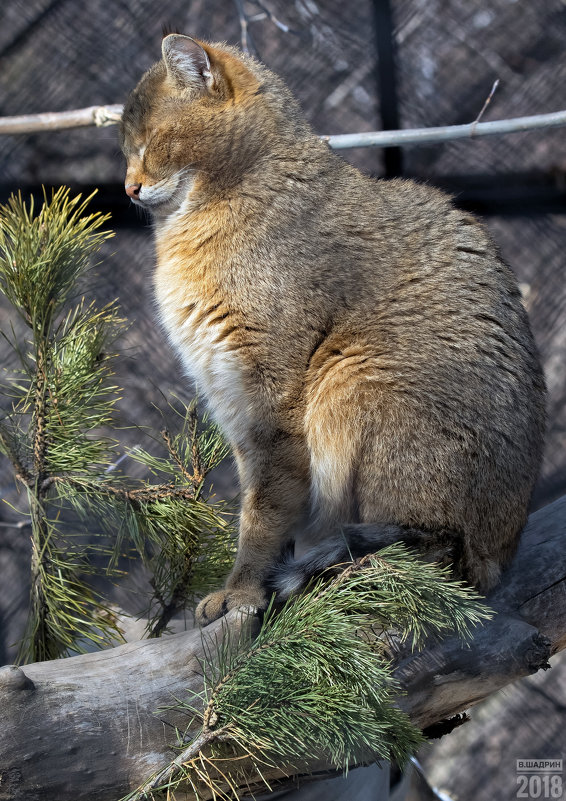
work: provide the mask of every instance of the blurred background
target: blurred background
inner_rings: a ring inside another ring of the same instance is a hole
[[[349,4],[335,0],[160,0],[82,0],[4,0],[0,8],[0,116],[63,110],[123,102],[145,69],[158,59],[163,27],[210,40],[242,44],[284,78],[299,100],[316,133],[327,134],[469,123],[476,119],[497,78],[501,81],[482,120],[507,118],[566,109],[566,6],[564,0],[361,0]],[[566,243],[566,130],[555,129],[416,147],[342,151],[342,156],[375,177],[407,176],[444,188],[455,196],[456,204],[481,215],[520,282],[545,367],[550,396],[546,457],[532,504],[535,509],[562,495],[566,488],[566,286],[564,274]],[[91,288],[101,303],[118,298],[131,326],[121,341],[117,380],[124,388],[119,406],[122,453],[139,443],[140,432],[131,424],[160,428],[162,421],[157,409],[172,392],[186,399],[193,394],[155,319],[151,287],[153,255],[150,225],[130,204],[123,191],[124,166],[115,126],[0,137],[0,203],[16,190],[41,196],[41,186],[67,185],[84,193],[99,189],[93,208],[111,212],[115,237],[106,245]],[[516,798],[516,758],[558,758],[565,755],[566,663],[556,658],[554,669],[507,689],[473,712],[473,721],[421,754],[429,778],[462,801]],[[0,463],[0,542],[0,664],[14,659],[13,643],[21,636],[28,596],[29,541],[15,511],[21,504],[7,461]],[[215,477],[215,490],[229,498],[238,492],[229,463]],[[0,328],[12,321],[8,305],[0,297]],[[0,366],[9,358],[7,349],[0,343]]]

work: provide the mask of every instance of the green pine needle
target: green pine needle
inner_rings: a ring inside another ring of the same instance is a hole
[[[8,202],[0,211],[0,288],[39,338],[43,336],[74,290],[77,280],[90,264],[92,254],[99,250],[105,240],[113,236],[111,231],[99,230],[110,217],[99,213],[85,215],[86,208],[93,195],[81,201],[81,195],[71,199],[67,188],[61,187],[48,199],[44,189],[44,203],[36,215],[33,198],[26,204],[20,194],[11,197]]]
[[[319,759],[345,771],[354,764],[392,758],[402,765],[423,741],[422,735],[394,703],[400,692],[386,649],[387,632],[393,629],[416,646],[423,645],[426,638],[454,632],[464,639],[490,614],[475,592],[462,583],[450,580],[445,570],[422,561],[399,543],[355,563],[343,566],[342,572],[315,580],[303,595],[291,599],[279,610],[271,605],[255,640],[245,625],[235,640],[227,627],[219,644],[205,647],[202,728],[185,739],[182,755],[127,798],[134,801],[167,791],[172,799],[176,788],[191,787],[197,798],[204,784],[219,799],[237,799],[236,785],[248,782],[253,785],[262,781],[262,766],[304,770],[305,761]],[[254,769],[238,773],[239,757],[245,756]],[[195,713],[190,706],[179,701],[178,708]]]
[[[0,423],[0,452],[11,461],[16,479],[26,490],[32,534],[31,590],[28,625],[20,650],[20,661],[53,658],[84,650],[88,643],[103,646],[120,636],[117,623],[91,585],[92,573],[115,575],[121,558],[136,550],[153,574],[154,595],[150,603],[148,632],[153,637],[165,630],[172,617],[182,612],[194,596],[222,582],[233,558],[234,538],[226,505],[215,502],[203,489],[206,476],[228,451],[216,427],[198,421],[195,403],[179,411],[182,421],[177,434],[162,433],[163,458],[139,449],[134,456],[154,474],[161,473],[161,485],[129,480],[111,468],[117,445],[106,433],[111,429],[119,388],[113,384],[113,343],[125,327],[114,302],[101,308],[81,297],[80,283],[94,256],[112,233],[102,229],[109,216],[86,213],[89,199],[71,198],[68,189],[60,188],[37,209],[18,194],[0,209],[0,289],[25,323],[26,337],[17,334],[12,325],[0,333],[11,349],[11,363],[0,388],[10,407]]]

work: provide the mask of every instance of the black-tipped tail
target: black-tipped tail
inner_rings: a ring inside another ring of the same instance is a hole
[[[308,583],[311,578],[318,575],[331,566],[343,564],[379,550],[395,542],[401,541],[408,545],[419,545],[427,536],[422,530],[403,528],[396,525],[366,524],[351,524],[343,527],[339,533],[315,546],[301,557],[296,560],[288,547],[266,580],[267,592],[276,592],[277,601],[284,601],[294,594],[300,592]]]

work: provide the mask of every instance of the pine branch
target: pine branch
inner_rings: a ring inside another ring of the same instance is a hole
[[[205,513],[201,518],[201,529],[199,537],[186,536],[181,539],[167,535],[156,560],[152,561],[154,598],[160,610],[151,615],[147,629],[149,637],[157,637],[166,629],[173,617],[183,610],[195,595],[196,587],[200,595],[205,588],[212,588],[220,576],[226,573],[233,560],[234,539],[231,528],[226,526],[221,516],[208,514],[212,509],[203,505],[202,495],[205,479],[214,468],[229,453],[217,425],[209,425],[206,415],[200,428],[195,400],[180,411],[173,406],[174,411],[182,417],[182,424],[179,432],[173,437],[167,428],[161,430],[161,437],[167,448],[169,460],[159,460],[140,449],[134,457],[160,474],[174,471],[175,481],[180,481],[187,485],[190,500]],[[178,485],[171,485],[171,499],[175,497]],[[189,523],[183,527],[187,532],[192,529]]]
[[[232,556],[232,532],[226,521],[224,506],[202,496],[206,476],[228,451],[216,428],[205,423],[200,430],[194,402],[182,410],[180,431],[174,435],[165,430],[160,439],[167,449],[166,458],[156,457],[139,448],[132,456],[160,476],[156,483],[130,481],[114,470],[110,473],[114,443],[108,437],[92,433],[111,427],[118,388],[110,384],[114,354],[109,349],[124,325],[113,302],[100,309],[80,297],[78,284],[92,257],[111,233],[100,229],[107,217],[85,213],[88,199],[74,198],[62,187],[37,210],[18,195],[0,209],[0,289],[26,324],[29,339],[23,346],[5,331],[1,332],[21,365],[1,391],[10,396],[11,408],[0,429],[0,450],[11,460],[17,480],[26,486],[32,535],[31,588],[28,623],[18,658],[24,661],[53,658],[81,648],[86,639],[101,645],[119,634],[117,622],[85,578],[95,572],[94,553],[108,560],[107,570],[115,571],[125,542],[127,556],[135,549],[153,573],[154,598],[150,601],[148,634],[154,638],[164,631],[174,615],[182,611],[195,592],[211,589],[227,572]],[[97,539],[95,544],[74,548],[64,522],[69,512],[77,513]],[[92,531],[94,520],[99,524],[99,532]]]
[[[115,554],[120,553],[125,535],[131,541],[153,575],[150,581],[153,591],[147,629],[147,637],[159,637],[174,617],[185,609],[190,600],[220,583],[233,562],[234,538],[231,527],[227,525],[224,507],[202,497],[204,479],[226,454],[227,449],[216,426],[209,425],[205,417],[203,429],[199,429],[195,402],[181,410],[174,410],[183,419],[180,431],[174,436],[165,428],[161,433],[161,440],[166,444],[168,457],[164,459],[149,453],[140,447],[130,456],[148,467],[156,474],[169,476],[171,481],[130,487],[121,480],[107,474],[103,480],[71,475],[51,476],[47,483],[58,488],[80,513],[82,504],[95,511],[110,503],[109,513],[105,515],[105,525],[109,532],[122,531],[116,538]]]
[[[450,579],[447,571],[420,561],[399,544],[346,566],[334,568],[328,577],[315,581],[303,596],[290,600],[279,611],[273,606],[266,612],[260,632],[252,641],[250,629],[241,628],[237,642],[225,637],[221,645],[209,649],[203,669],[205,683],[201,730],[181,754],[129,797],[127,801],[140,801],[159,788],[173,794],[188,782],[194,789],[200,781],[210,788],[216,798],[229,800],[238,780],[229,764],[224,766],[222,781],[218,781],[219,759],[226,760],[226,745],[231,742],[234,754],[245,755],[256,767],[256,782],[261,774],[260,765],[288,767],[322,754],[334,768],[343,769],[359,761],[394,758],[402,764],[423,740],[419,733],[392,703],[400,688],[391,673],[383,635],[390,627],[400,632],[401,641],[410,640],[414,649],[428,638],[452,632],[468,638],[472,628],[491,616],[473,591]],[[197,761],[204,750],[208,766]],[[220,752],[209,748],[221,742]],[[179,708],[191,709],[180,701]]]
[[[79,277],[89,264],[92,255],[112,233],[98,230],[107,218],[99,214],[85,215],[87,201],[69,198],[68,190],[59,189],[35,214],[33,200],[27,205],[18,194],[0,209],[0,288],[23,319],[30,332],[30,340],[24,350],[4,334],[20,361],[25,380],[22,385],[12,382],[12,413],[7,415],[1,438],[2,449],[12,463],[17,480],[26,485],[31,527],[30,604],[26,632],[19,651],[19,660],[48,659],[62,656],[80,638],[88,635],[89,626],[96,626],[103,633],[109,629],[100,618],[101,606],[78,575],[88,567],[83,561],[61,560],[62,538],[49,510],[53,500],[49,495],[51,473],[72,461],[75,470],[86,469],[106,448],[106,442],[90,440],[84,436],[89,427],[104,423],[114,401],[99,401],[108,390],[102,386],[101,380],[107,372],[106,366],[94,370],[95,352],[103,338],[102,330],[116,321],[115,311],[110,306],[100,312],[80,304],[67,316],[63,315],[64,306]],[[29,420],[27,430],[15,420],[19,418]],[[12,435],[8,434],[6,423],[12,423]],[[22,453],[29,456],[27,465]]]
[[[232,527],[227,525],[223,507],[197,495],[194,484],[180,483],[143,484],[138,487],[129,487],[113,483],[106,478],[102,480],[68,476],[50,476],[45,485],[53,488],[85,518],[97,513],[105,527],[115,538],[115,555],[120,554],[124,537],[131,541],[153,575],[150,581],[153,589],[153,601],[159,608],[149,613],[148,637],[158,637],[165,631],[172,618],[185,609],[188,603],[194,596],[210,590],[222,580],[232,563],[235,543]],[[187,481],[186,475],[178,474],[178,481]],[[144,452],[140,450],[139,457],[143,460]]]

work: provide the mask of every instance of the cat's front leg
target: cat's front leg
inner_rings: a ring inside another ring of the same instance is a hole
[[[224,615],[231,609],[244,606],[264,609],[269,601],[264,586],[265,577],[269,574],[294,526],[306,510],[309,497],[309,472],[303,444],[300,438],[275,431],[271,436],[263,436],[252,448],[235,448],[242,494],[238,550],[234,567],[223,590],[211,593],[200,602],[195,613],[198,624],[205,625]]]

